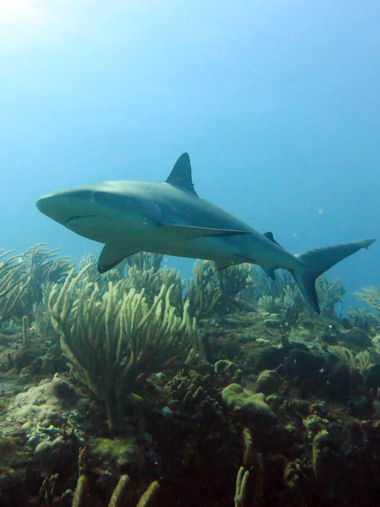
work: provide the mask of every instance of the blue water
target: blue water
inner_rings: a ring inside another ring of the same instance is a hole
[[[339,242],[377,237],[379,242],[339,264],[328,273],[330,279],[340,276],[348,292],[347,303],[353,303],[352,292],[366,285],[380,285],[380,201],[379,197],[380,125],[380,33],[379,28],[380,4],[371,0],[288,1],[216,0],[85,1],[13,0],[0,3],[0,214],[1,248],[21,251],[37,242],[46,242],[77,258],[86,253],[100,251],[100,245],[80,237],[40,214],[33,205],[38,196],[67,187],[111,179],[165,180],[177,157],[184,151],[190,152],[195,188],[201,196],[227,209],[260,231],[273,231],[276,240],[291,251],[297,252]],[[189,263],[176,262],[186,273]]]

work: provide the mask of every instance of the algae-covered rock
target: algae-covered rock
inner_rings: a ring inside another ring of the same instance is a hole
[[[344,340],[345,345],[358,349],[364,349],[368,347],[372,344],[371,340],[366,332],[358,327],[354,327],[344,335],[343,342]]]
[[[311,414],[303,420],[303,424],[306,430],[307,434],[309,438],[314,438],[315,435],[321,431],[325,429],[329,421],[326,419],[322,418],[315,414]]]
[[[274,418],[274,414],[268,405],[265,401],[265,397],[263,393],[257,393],[245,389],[239,384],[234,383],[229,385],[222,390],[222,399],[226,406],[233,409],[233,410],[248,414],[254,418],[269,420]]]
[[[281,384],[281,378],[277,371],[273,370],[264,370],[258,375],[257,381],[258,389],[266,395],[268,394],[272,394],[277,392]]]
[[[287,376],[291,378],[297,377],[308,382],[318,376],[318,372],[324,366],[324,359],[302,348],[296,348],[291,349],[284,362],[284,371]]]
[[[24,433],[28,441],[28,443],[35,447],[37,454],[53,449],[57,450],[62,443],[58,438],[67,430],[67,421],[77,409],[78,401],[74,388],[68,382],[57,375],[51,380],[42,380],[39,385],[31,387],[24,392],[18,394],[8,408],[5,414],[6,419],[8,423],[6,431],[8,435]],[[63,392],[66,396],[61,396]]]
[[[35,448],[34,452],[38,454],[39,453],[46,453],[44,452],[51,453],[54,449],[58,448],[60,449],[64,444],[64,440],[62,436],[59,436],[52,441],[43,441],[38,444]]]
[[[91,448],[94,454],[99,455],[104,458],[115,461],[119,466],[123,467],[128,465],[141,463],[143,462],[143,458],[136,442],[134,438],[130,436],[125,437],[109,438],[97,438],[95,439]]]
[[[312,462],[314,474],[315,478],[324,478],[328,472],[329,466],[329,459],[328,461],[330,445],[331,443],[329,434],[326,430],[322,430],[314,437],[312,445]]]
[[[337,400],[343,401],[347,401],[350,391],[350,370],[347,364],[345,364],[340,361],[330,366],[326,379],[326,383],[327,391],[330,397]]]
[[[231,382],[236,382],[240,381],[242,372],[240,368],[236,364],[231,361],[222,359],[218,361],[214,364],[214,372],[222,377],[226,383]]]
[[[258,373],[264,369],[272,369],[276,368],[280,365],[284,358],[287,352],[288,347],[282,347],[280,348],[272,346],[267,348],[262,351],[258,357],[254,370]]]
[[[23,428],[36,430],[40,427],[47,427],[53,424],[56,427],[60,427],[64,422],[64,408],[60,400],[57,396],[57,389],[59,385],[68,384],[57,375],[51,380],[44,380],[38,385],[30,388],[26,391],[17,395],[7,411],[7,415],[10,421],[17,421]],[[73,395],[72,402],[72,408],[75,407],[76,400]]]
[[[373,411],[376,411],[375,400],[373,402],[365,395],[352,396],[354,397],[349,399],[347,403],[348,413],[353,416],[360,419],[369,419],[371,416]],[[375,413],[375,417],[377,417]]]
[[[376,363],[369,368],[367,373],[366,376],[366,385],[371,388],[375,388],[375,389],[380,387],[380,363]]]

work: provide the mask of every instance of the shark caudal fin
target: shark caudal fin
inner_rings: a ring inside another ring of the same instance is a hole
[[[320,313],[315,283],[318,276],[343,259],[351,255],[362,248],[367,248],[376,240],[374,239],[360,241],[347,243],[321,248],[296,255],[296,256],[305,266],[295,270],[292,273],[301,291],[305,298],[317,313]]]

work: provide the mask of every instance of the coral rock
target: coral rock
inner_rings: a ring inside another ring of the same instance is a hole
[[[226,406],[236,411],[248,414],[259,421],[259,420],[266,421],[274,418],[274,414],[265,401],[265,397],[263,393],[257,393],[244,389],[240,384],[233,383],[226,387],[222,391],[222,399]]]
[[[274,370],[263,370],[259,375],[257,379],[258,389],[266,395],[268,394],[272,394],[277,392],[281,384],[281,378],[279,374]]]
[[[344,335],[344,342],[347,346],[352,347],[359,349],[363,349],[368,347],[372,344],[371,340],[365,331],[359,328],[354,327]]]
[[[366,376],[366,385],[369,387],[375,388],[379,388],[380,386],[380,363],[377,363],[370,367]]]

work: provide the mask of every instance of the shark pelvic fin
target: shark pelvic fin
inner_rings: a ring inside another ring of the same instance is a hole
[[[168,232],[172,232],[185,238],[192,238],[212,236],[229,236],[245,234],[251,234],[247,231],[227,229],[223,229],[202,227],[171,224],[167,224],[163,223],[160,225],[164,227]]]
[[[275,241],[274,238],[273,233],[269,231],[269,232],[264,233],[263,235],[270,240],[274,242]]]
[[[192,180],[190,159],[188,153],[183,153],[178,159],[166,181],[168,183],[180,189],[181,190],[191,194],[197,197]]]
[[[261,266],[262,268],[269,277],[273,280],[275,280],[275,276],[274,269],[272,268],[268,268]]]
[[[136,252],[135,248],[129,252],[123,251],[123,252],[112,246],[106,244],[103,248],[99,257],[97,265],[98,270],[101,274],[113,268],[126,257]]]
[[[273,233],[271,232],[267,232],[263,234],[265,237],[274,243],[279,246],[281,246],[274,238]]]

